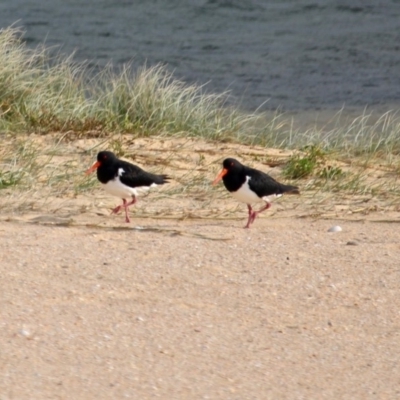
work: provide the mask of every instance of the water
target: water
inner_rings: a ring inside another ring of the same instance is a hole
[[[383,109],[400,107],[400,0],[327,0],[323,1],[303,0],[158,0],[51,0],[2,0],[0,7],[0,27],[7,27],[14,23],[24,28],[28,45],[33,47],[44,42],[68,54],[74,52],[76,61],[86,60],[101,67],[110,62],[117,66],[133,60],[134,66],[166,64],[176,77],[190,83],[206,84],[207,91],[220,93],[229,89],[244,109],[253,110],[262,105],[262,109],[295,112],[310,110],[338,110],[343,106],[360,109],[366,106]]]

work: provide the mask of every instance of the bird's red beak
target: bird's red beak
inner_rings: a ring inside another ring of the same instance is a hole
[[[218,175],[212,183],[214,185],[216,185],[228,172],[228,171],[225,167]]]
[[[101,164],[99,161],[95,162],[85,173],[87,175],[95,171]]]

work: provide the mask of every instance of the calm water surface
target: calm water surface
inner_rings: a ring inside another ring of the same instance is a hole
[[[14,23],[24,28],[28,45],[33,47],[44,42],[69,54],[76,50],[76,61],[88,60],[92,64],[102,66],[110,62],[117,66],[133,60],[134,66],[166,64],[176,77],[188,82],[207,83],[207,90],[218,93],[229,89],[244,108],[253,110],[264,103],[263,108],[272,110],[278,107],[286,111],[338,109],[343,106],[361,108],[367,105],[375,108],[395,107],[400,105],[400,0],[353,0],[349,1],[261,0],[141,0],[134,1],[122,0],[2,0],[0,4],[0,27],[7,27]]]

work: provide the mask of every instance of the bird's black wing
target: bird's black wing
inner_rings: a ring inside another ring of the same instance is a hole
[[[252,190],[261,198],[267,196],[282,194],[286,192],[293,192],[298,191],[298,188],[294,186],[281,184],[269,175],[261,171],[251,168],[246,168],[246,175],[251,177],[248,183],[251,190]]]
[[[163,184],[167,182],[168,178],[166,175],[159,175],[150,173],[145,171],[138,166],[132,164],[128,162],[121,160],[119,172],[121,182],[131,187],[137,187],[150,186],[153,184]],[[124,172],[120,171],[121,168]]]

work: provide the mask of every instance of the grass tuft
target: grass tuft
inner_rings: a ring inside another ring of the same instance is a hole
[[[284,176],[288,179],[292,179],[293,180],[298,179],[305,178],[316,172],[314,171],[324,163],[325,152],[319,147],[315,145],[307,146],[303,149],[303,154],[296,153],[289,159],[283,171]]]

